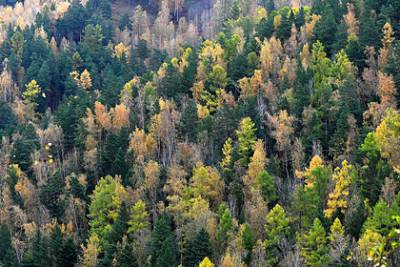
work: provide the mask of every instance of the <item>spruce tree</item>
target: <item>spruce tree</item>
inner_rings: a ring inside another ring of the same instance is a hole
[[[191,240],[189,240],[184,252],[184,266],[187,267],[195,267],[206,257],[207,257],[211,258],[212,254],[211,246],[209,238],[209,234],[203,229],[201,229],[199,233]]]
[[[325,6],[324,4],[324,9],[321,15],[321,18],[317,24],[314,32],[315,34],[315,40],[318,40],[324,44],[324,45],[327,49],[329,55],[331,55],[332,50],[335,42],[335,36],[337,29],[337,25],[332,7],[328,4],[326,4]]]
[[[296,71],[296,74],[297,78],[294,84],[294,96],[292,112],[296,115],[297,118],[302,118],[304,108],[307,107],[310,103],[309,77],[309,76],[306,70],[300,65],[299,65]]]
[[[155,223],[154,229],[151,235],[151,242],[150,246],[151,250],[151,266],[156,267],[165,267],[176,266],[178,265],[177,256],[177,251],[175,241],[175,237],[172,228],[171,222],[171,218],[165,214],[161,214],[157,219]]]
[[[267,171],[263,170],[257,177],[257,183],[262,195],[263,199],[268,203],[274,202],[277,198],[276,190],[274,180],[273,178]]]
[[[138,267],[138,265],[134,254],[132,245],[128,240],[124,240],[120,246],[118,247],[115,258],[115,267]]]
[[[40,231],[41,230],[37,230],[30,246],[29,250],[24,254],[24,258],[22,264],[26,266],[31,266],[36,267],[47,266],[50,261],[48,251],[48,246],[47,241]]]
[[[61,175],[58,171],[50,177],[46,184],[41,187],[39,195],[41,203],[49,209],[50,213],[53,217],[59,218],[63,215],[65,207],[65,200],[61,197],[64,192],[65,184]]]
[[[7,255],[11,250],[12,249],[11,244],[11,235],[9,230],[7,226],[3,224],[1,224],[0,227],[0,262],[3,262]]]
[[[127,208],[125,203],[123,202],[119,210],[118,216],[112,227],[111,231],[110,231],[108,239],[111,244],[115,244],[120,241],[122,240],[123,236],[127,233],[128,227],[128,219],[129,217]]]
[[[61,257],[63,256],[61,253],[61,248],[63,241],[63,236],[59,225],[57,223],[50,234],[49,247],[49,253],[53,266],[57,266],[57,264],[61,261]]]
[[[57,258],[57,267],[74,267],[78,259],[78,253],[77,246],[74,241],[71,235],[64,240],[63,241],[59,251],[59,254]]]

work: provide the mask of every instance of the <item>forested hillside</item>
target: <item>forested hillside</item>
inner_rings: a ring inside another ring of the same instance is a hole
[[[392,267],[400,265],[400,0],[316,0],[312,1],[232,0],[27,0],[20,2],[1,0],[0,12],[0,267],[11,267],[107,267],[258,267],[273,266],[296,267]]]

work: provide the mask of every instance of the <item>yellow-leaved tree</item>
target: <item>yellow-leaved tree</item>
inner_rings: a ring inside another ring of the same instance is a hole
[[[214,265],[208,257],[205,257],[201,263],[200,262],[199,267],[214,267]]]
[[[376,130],[376,139],[379,149],[381,153],[382,157],[388,159],[395,172],[400,173],[400,120],[400,116],[399,112],[389,108],[385,117],[381,123]]]
[[[334,180],[335,186],[333,192],[330,193],[327,203],[327,207],[324,212],[324,213],[327,218],[331,218],[336,211],[339,210],[343,213],[348,207],[349,196],[351,183],[354,179],[356,175],[355,168],[351,165],[345,160],[344,160],[341,167],[336,168],[332,177],[333,182]]]

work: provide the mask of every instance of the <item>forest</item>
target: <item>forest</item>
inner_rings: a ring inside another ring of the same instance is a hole
[[[0,0],[0,267],[368,267],[397,267],[400,263],[400,0],[17,0]]]

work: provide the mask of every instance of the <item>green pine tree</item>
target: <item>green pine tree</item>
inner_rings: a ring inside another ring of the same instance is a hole
[[[132,245],[129,241],[124,239],[121,245],[119,245],[116,253],[115,260],[115,266],[118,267],[138,267],[138,265],[134,254]]]
[[[266,171],[264,169],[257,177],[257,183],[260,189],[262,196],[267,203],[269,203],[273,202],[277,199],[276,188],[273,177]]]
[[[57,258],[57,267],[74,267],[77,262],[78,258],[78,248],[74,241],[72,236],[68,236],[65,240],[64,239],[61,246],[59,250],[59,254]]]
[[[46,206],[49,210],[51,215],[57,218],[61,218],[64,212],[65,207],[66,203],[65,199],[62,196],[64,192],[65,185],[64,181],[59,172],[57,172],[50,177],[46,184],[41,187],[40,190],[39,195],[41,203]]]
[[[246,167],[249,162],[249,158],[252,152],[253,146],[256,142],[256,134],[255,136],[256,130],[255,125],[251,118],[249,117],[245,117],[247,118],[242,119],[240,123],[239,129],[236,132],[236,133],[238,140],[238,152],[240,156],[241,163]]]
[[[191,241],[190,239],[188,243],[186,246],[184,253],[184,266],[191,267],[195,267],[206,257],[207,257],[211,258],[212,254],[211,246],[209,238],[209,234],[203,228]]]
[[[297,236],[297,241],[300,248],[300,253],[304,260],[304,265],[311,267],[321,267],[326,266],[329,259],[329,254],[328,256],[329,249],[327,245],[327,241],[326,232],[323,226],[317,217],[311,227],[307,232]]]
[[[266,238],[264,242],[265,247],[266,251],[266,258],[268,263],[272,266],[277,265],[281,260],[284,254],[284,250],[283,252],[285,242],[288,242],[290,231],[290,219],[283,208],[278,204],[267,214],[266,220],[266,224],[264,226],[266,234]]]
[[[176,266],[178,265],[177,256],[177,251],[175,241],[175,237],[172,229],[171,222],[171,218],[165,214],[161,214],[157,219],[154,226],[154,230],[152,231],[150,248],[151,252],[151,266],[156,267],[165,267]]]

